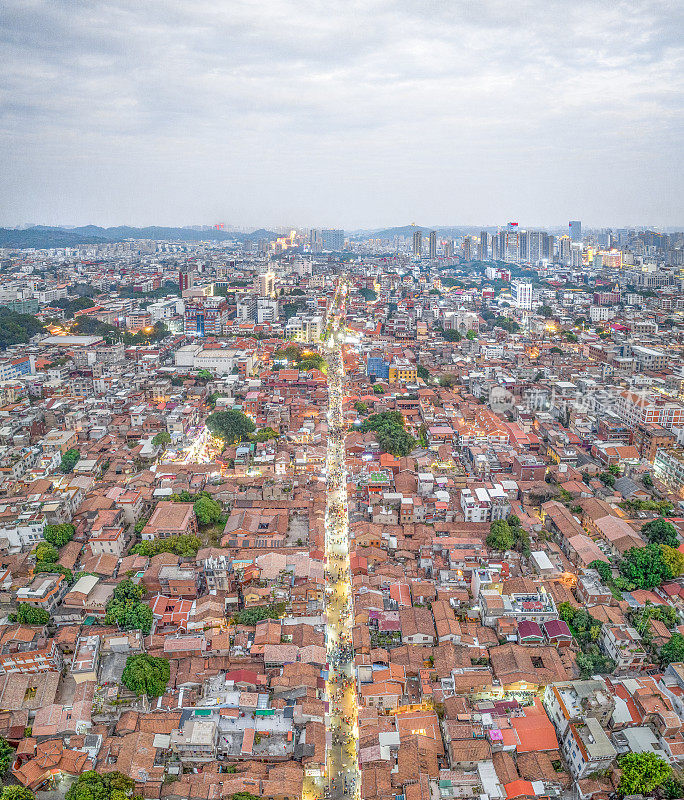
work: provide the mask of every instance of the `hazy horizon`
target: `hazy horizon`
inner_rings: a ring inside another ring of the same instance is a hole
[[[40,222],[32,222],[1,226],[7,229],[21,230],[36,227],[47,227],[66,230],[66,231],[91,227],[106,229],[122,227],[140,229],[151,227],[196,230],[206,229],[209,233],[216,226],[203,223],[185,223],[176,225],[156,223],[146,225],[131,223],[121,223],[113,225],[100,225],[96,223],[74,224],[67,223],[51,224]],[[449,223],[425,224],[420,222],[383,225],[370,225],[354,228],[343,229],[346,235],[354,235],[414,226],[423,230],[466,229],[495,229],[507,225],[503,220],[499,222],[467,223]],[[236,233],[251,233],[261,229],[282,233],[292,230],[304,231],[314,229],[336,228],[341,226],[333,226],[309,224],[289,224],[275,223],[271,225],[249,224],[239,227],[225,221],[220,231],[225,234]],[[617,223],[602,225],[592,224],[581,219],[583,233],[587,231],[607,229],[616,230],[648,230],[668,232],[684,231],[684,225],[654,225],[646,223]],[[516,221],[521,229],[555,231],[568,228],[568,223],[549,224],[545,225]]]
[[[242,229],[279,226],[289,218],[296,227],[374,229],[445,217],[495,221],[458,223],[476,227],[516,220],[527,227],[559,227],[580,218],[587,227],[684,226],[682,151],[684,67],[684,4],[672,0],[577,0],[525,0],[521,2],[449,0],[351,0],[341,8],[316,0],[233,0],[219,5],[200,0],[62,2],[6,0],[0,35],[0,55],[5,66],[0,101],[0,170],[4,177],[0,209],[0,224],[183,226],[192,218]]]

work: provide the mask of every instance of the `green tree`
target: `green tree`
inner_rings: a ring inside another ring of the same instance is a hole
[[[374,394],[380,395],[385,393],[385,389],[380,385],[378,384],[374,384],[373,386],[373,390]]]
[[[499,327],[506,331],[510,333],[516,333],[520,331],[520,326],[515,320],[502,316],[497,316],[492,323],[493,327]]]
[[[265,426],[257,431],[253,436],[253,441],[258,443],[265,442],[270,440],[279,438],[279,433],[270,426]]]
[[[215,500],[209,497],[201,496],[194,502],[194,510],[198,520],[201,525],[209,525],[217,522],[221,515],[222,511],[221,505]]]
[[[684,572],[684,553],[682,553],[676,548],[665,545],[661,545],[663,559],[669,568],[673,578],[680,577]]]
[[[73,539],[75,532],[75,526],[71,524],[48,525],[44,530],[43,538],[48,542],[56,547],[60,548]]]
[[[116,624],[123,630],[140,630],[147,635],[151,631],[153,617],[151,607],[141,602],[144,592],[144,588],[127,579],[118,584],[112,597],[106,606],[105,624]]]
[[[18,313],[5,306],[0,306],[0,350],[3,350],[12,345],[26,343],[33,336],[44,331],[43,325],[32,315]]]
[[[443,338],[447,341],[452,342],[459,342],[462,340],[462,336],[457,330],[453,329],[440,329],[440,333]]]
[[[489,548],[501,552],[512,550],[515,544],[515,536],[513,530],[506,520],[498,520],[491,523],[490,528],[490,532],[486,539],[486,543]]]
[[[672,663],[676,663],[684,661],[684,635],[676,631],[668,641],[660,648],[659,655],[659,659],[662,666],[666,666]]]
[[[74,448],[71,448],[64,453],[60,465],[60,469],[62,473],[67,474],[72,472],[76,464],[80,458],[80,454],[78,450]]]
[[[185,534],[162,539],[152,540],[145,540],[136,544],[129,553],[142,555],[146,557],[152,557],[161,553],[172,553],[176,555],[186,557],[195,556],[202,545],[202,541],[198,536]]]
[[[35,800],[35,795],[31,790],[25,787],[17,785],[10,785],[2,788],[0,795],[0,800]]]
[[[254,626],[260,621],[267,619],[278,620],[284,611],[284,607],[281,603],[264,606],[256,606],[243,609],[236,614],[236,620],[238,624],[249,626]]]
[[[17,606],[17,621],[22,624],[33,625],[45,625],[49,623],[50,619],[49,613],[44,609],[37,608],[27,603],[19,603]]]
[[[542,305],[539,310],[539,312],[543,317],[548,318],[552,316],[553,312],[552,308],[550,306],[546,305]]]
[[[444,388],[451,388],[456,384],[457,380],[456,376],[452,374],[442,375],[439,379],[439,385]]]
[[[616,479],[614,475],[610,472],[604,471],[598,475],[599,480],[606,486],[613,488],[615,484]]]
[[[156,447],[162,447],[168,445],[172,441],[170,434],[166,431],[161,431],[153,437],[152,444]]]
[[[613,475],[617,477],[621,476],[620,475],[620,469],[619,465],[615,464],[611,464],[608,468],[608,472]]]
[[[398,457],[406,456],[415,448],[416,440],[404,429],[404,419],[401,413],[397,411],[391,411],[372,415],[364,420],[360,428],[362,432],[373,431],[382,450]]]
[[[589,564],[589,567],[596,570],[599,574],[602,581],[607,582],[612,581],[612,572],[610,564],[602,560],[596,559]]]
[[[149,518],[143,517],[135,523],[134,527],[134,531],[136,534],[140,534],[148,522]]]
[[[35,551],[36,560],[39,562],[53,563],[57,561],[59,557],[59,552],[56,547],[46,541],[37,544]]]
[[[4,737],[0,737],[0,774],[3,775],[7,773],[15,757],[15,751]]]
[[[206,425],[212,435],[223,440],[224,443],[231,445],[246,439],[256,428],[255,424],[250,418],[240,411],[230,410],[226,411],[217,412],[207,417]]]
[[[469,340],[476,340],[478,335],[477,336],[477,332],[473,330],[469,330],[466,334],[466,338]]]
[[[162,696],[166,688],[170,677],[170,669],[168,659],[150,656],[146,654],[128,656],[122,675],[122,683],[131,691],[138,695],[146,694],[149,698]]]
[[[422,379],[427,384],[429,380],[429,372],[426,367],[422,365],[417,365],[417,373],[418,377]]]
[[[669,522],[662,517],[659,517],[650,521],[642,526],[641,532],[648,542],[656,544],[663,544],[673,548],[679,547],[679,539],[676,528]]]
[[[647,589],[658,587],[663,581],[672,578],[672,573],[664,558],[662,548],[655,544],[650,544],[642,548],[632,547],[626,552],[620,564],[620,573],[638,588]]]
[[[580,671],[580,679],[587,679],[596,674],[609,674],[615,669],[615,663],[609,658],[602,654],[596,645],[592,643],[585,651],[577,653],[576,660],[577,665]],[[598,626],[594,626],[590,631],[589,637],[591,641],[594,641],[592,631],[599,630]]]
[[[618,765],[622,772],[618,790],[620,796],[641,794],[646,795],[651,794],[669,778],[672,771],[670,766],[666,761],[655,754],[656,753],[628,753],[618,758]]]
[[[70,585],[73,581],[73,574],[70,570],[55,562],[45,562],[37,561],[34,567],[34,574],[45,573],[56,574],[60,574],[64,576],[66,582]]]
[[[645,473],[642,478],[642,482],[645,487],[649,489],[653,487],[653,481],[652,477],[650,473]]]
[[[679,800],[684,797],[684,781],[672,775],[665,780],[662,786],[662,791],[663,795],[666,800]]]
[[[101,774],[92,770],[82,773],[70,787],[65,796],[65,800],[127,800],[141,800],[133,794],[135,784],[132,779],[117,771]]]
[[[358,414],[362,415],[368,413],[368,407],[363,401],[357,401],[354,403],[354,407]]]

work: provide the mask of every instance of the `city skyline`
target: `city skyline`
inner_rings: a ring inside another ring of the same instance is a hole
[[[350,230],[391,225],[398,219],[459,219],[476,226],[484,220],[530,219],[533,227],[549,227],[579,217],[595,227],[647,225],[677,228],[681,220],[682,7],[673,2],[559,4],[531,1],[514,8],[498,2],[409,4],[372,2],[338,11],[318,4],[274,0],[257,8],[250,4],[165,3],[163,15],[153,4],[93,3],[85,14],[75,2],[56,5],[39,0],[30,6],[9,1],[0,41],[6,89],[0,99],[0,168],[5,176],[0,225],[13,226],[36,220],[46,224],[187,224],[187,220],[228,220],[237,227],[275,226],[287,218]]]

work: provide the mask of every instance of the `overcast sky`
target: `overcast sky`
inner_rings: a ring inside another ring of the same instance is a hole
[[[684,3],[679,0],[336,0],[2,0],[0,18],[0,224],[192,224],[332,226],[349,229],[407,224],[495,224],[515,220],[527,226],[563,224],[576,217],[588,225],[684,225],[683,166]]]

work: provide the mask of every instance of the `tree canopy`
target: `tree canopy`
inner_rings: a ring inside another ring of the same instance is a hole
[[[266,619],[279,619],[285,609],[281,604],[275,604],[266,606],[256,606],[243,609],[236,614],[236,621],[242,625],[255,625],[260,621]]]
[[[36,546],[35,551],[35,555],[38,562],[47,562],[51,563],[57,561],[59,557],[59,552],[56,547],[46,541],[43,541]]]
[[[131,554],[139,554],[147,557],[151,557],[163,553],[172,553],[179,556],[195,556],[202,545],[201,539],[195,535],[183,534],[164,539],[146,540],[140,542],[131,549]]]
[[[129,580],[125,580],[118,584],[112,597],[106,606],[105,624],[118,624],[122,630],[140,630],[148,635],[152,626],[153,617],[151,607],[141,602],[144,592],[143,587],[138,586]]]
[[[33,792],[26,787],[15,785],[10,785],[3,787],[0,793],[0,800],[35,800],[35,796]]]
[[[625,554],[620,566],[620,573],[638,588],[647,589],[658,587],[663,581],[672,578],[672,573],[664,557],[662,548],[656,544],[649,544],[644,547],[632,547]]]
[[[44,625],[50,622],[50,613],[44,609],[37,608],[27,603],[17,603],[17,621],[22,624],[33,625]]]
[[[612,572],[610,564],[602,560],[596,559],[589,564],[589,567],[596,570],[599,574],[602,581],[610,581],[612,577]]]
[[[224,443],[230,445],[237,443],[248,437],[256,428],[255,423],[246,415],[240,411],[232,410],[216,412],[207,417],[206,425],[212,435],[223,440]]]
[[[75,526],[71,524],[65,523],[64,524],[52,525],[46,526],[43,533],[43,538],[48,542],[56,547],[60,548],[73,539],[75,532]]]
[[[166,431],[161,431],[153,437],[152,444],[156,447],[164,446],[171,442],[171,438],[170,434]]]
[[[0,774],[3,775],[8,771],[13,761],[15,755],[15,751],[4,737],[0,737]]]
[[[663,784],[666,779],[670,777],[672,770],[668,763],[654,753],[646,752],[644,753],[628,753],[619,757],[618,765],[622,771],[620,782],[618,786],[618,792],[619,796],[632,795],[648,795]]]
[[[0,350],[3,350],[12,345],[26,343],[33,336],[44,331],[44,329],[41,323],[32,315],[18,313],[5,306],[0,306]]]
[[[490,532],[485,540],[488,547],[494,550],[502,552],[513,549],[515,543],[515,539],[513,531],[509,525],[505,520],[498,520],[491,523],[490,528]]]
[[[127,800],[125,799],[138,800],[135,796],[131,797],[135,784],[132,779],[116,771],[103,774],[90,770],[81,774],[68,790],[65,796],[65,800]]]
[[[209,525],[218,521],[222,512],[221,504],[209,497],[205,496],[200,496],[194,503],[194,510],[198,520],[201,525]]]
[[[364,432],[373,431],[382,450],[397,457],[408,456],[416,444],[416,440],[404,429],[404,418],[398,410],[373,414],[363,421],[360,430]]]
[[[164,693],[170,677],[170,669],[168,659],[150,656],[144,653],[137,655],[129,656],[122,674],[122,683],[131,691],[138,695],[145,694],[149,697],[158,697]]]
[[[486,542],[487,546],[494,550],[503,552],[515,548],[529,556],[530,545],[529,534],[520,525],[520,521],[517,516],[512,515],[506,520],[496,520],[490,524],[490,532],[487,537]]]
[[[666,666],[671,663],[681,662],[684,661],[684,635],[676,631],[668,641],[660,649],[659,654],[659,658],[662,666]]]
[[[641,529],[642,534],[650,543],[663,544],[676,549],[679,545],[679,538],[676,529],[673,524],[662,517],[659,517],[643,525]]]
[[[673,578],[681,576],[684,572],[684,553],[680,552],[679,549],[663,544],[661,548],[663,559],[669,568]]]
[[[71,448],[64,453],[60,465],[60,469],[62,473],[67,474],[72,472],[76,464],[80,458],[80,454],[78,450],[74,448]]]

